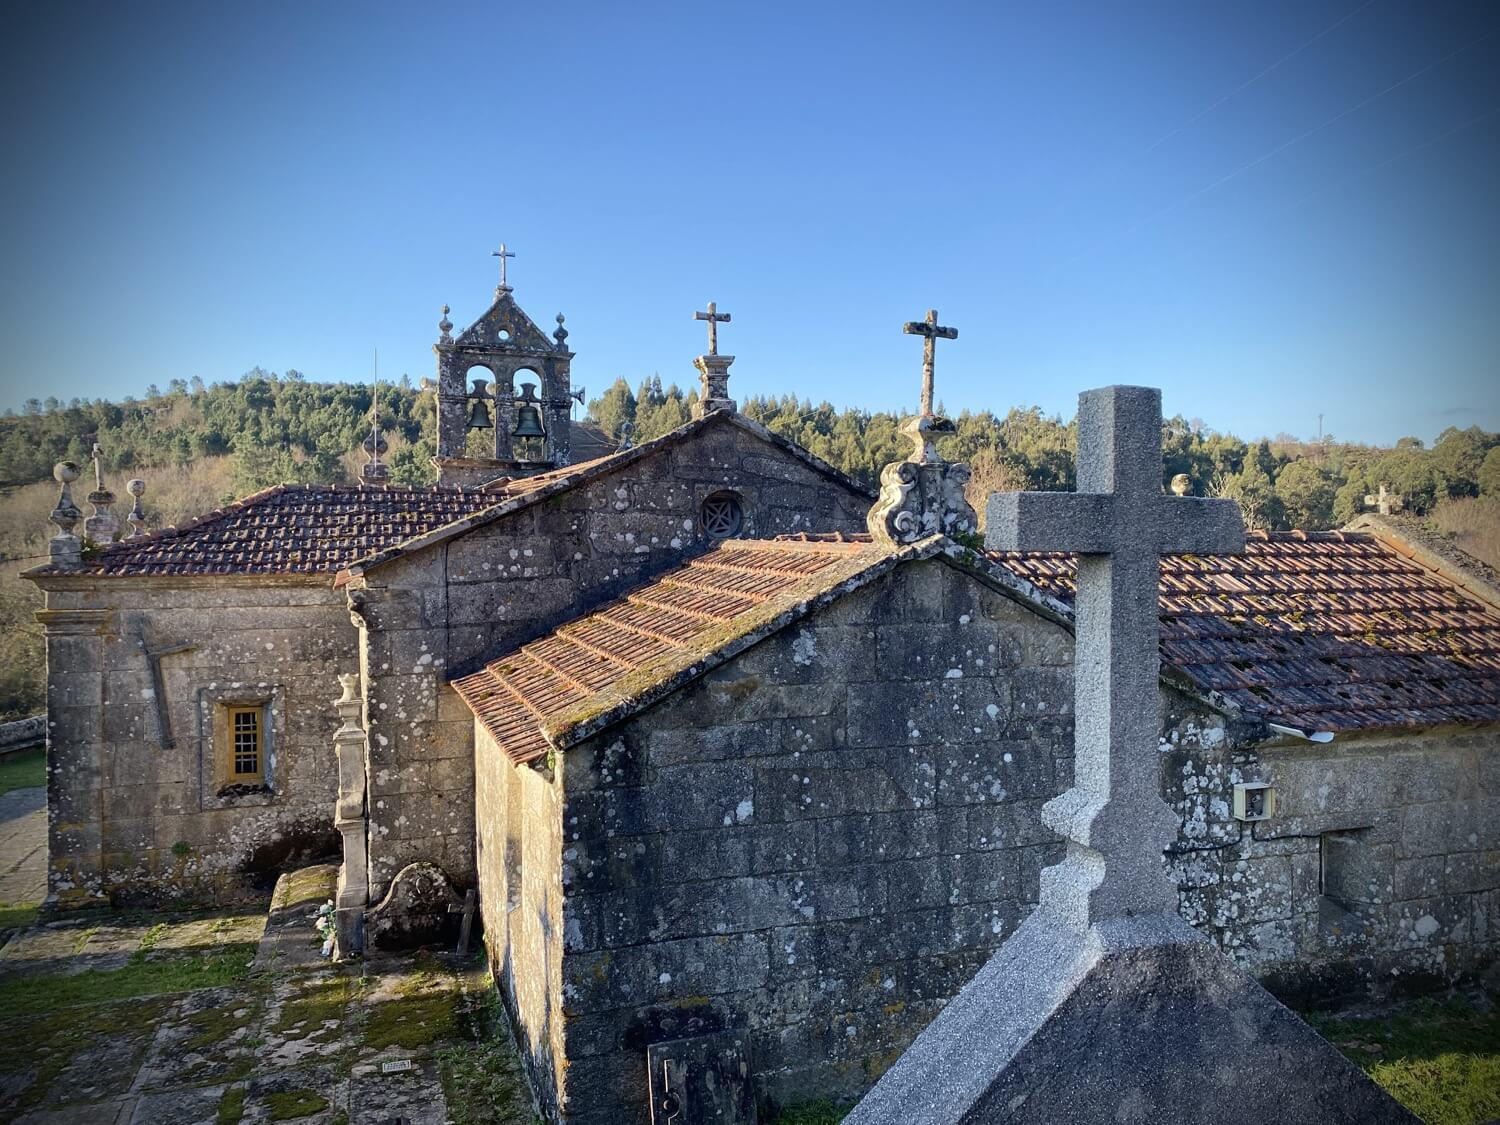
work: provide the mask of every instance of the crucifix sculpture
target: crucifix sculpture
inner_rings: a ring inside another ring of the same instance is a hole
[[[923,374],[920,416],[933,417],[935,350],[935,339],[957,339],[957,328],[937,325],[937,310],[929,309],[924,321],[904,323],[903,330],[906,334],[915,334],[924,337]]]
[[[727,323],[731,321],[731,314],[717,312],[715,302],[709,301],[706,311],[694,311],[693,318],[697,321],[707,321],[709,346],[707,355],[717,356],[717,324],[722,323]]]
[[[166,645],[153,649],[148,642],[144,630],[138,632],[138,644],[145,656],[150,670],[158,724],[159,744],[161,749],[172,749],[176,744],[171,728],[170,714],[161,662],[162,657],[173,654],[192,650],[195,646],[187,642]]]
[[[1236,553],[1244,550],[1244,523],[1234,501],[1165,495],[1162,486],[1160,391],[1151,388],[1112,386],[1080,395],[1076,493],[1008,492],[989,496],[986,547],[1006,551],[1070,552],[1078,555],[1075,613],[1075,779],[1073,787],[1043,807],[1043,820],[1069,840],[1066,859],[1043,873],[1042,904],[1075,928],[1126,915],[1176,913],[1178,893],[1163,864],[1163,849],[1177,836],[1178,820],[1162,800],[1159,773],[1159,556],[1165,553]]]
[[[497,251],[491,252],[491,256],[499,258],[500,279],[497,291],[506,292],[510,291],[507,281],[507,259],[512,259],[517,255],[507,250],[506,245],[502,242]]]

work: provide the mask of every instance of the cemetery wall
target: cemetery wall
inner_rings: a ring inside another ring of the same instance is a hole
[[[281,865],[338,851],[332,823],[336,784],[332,746],[339,673],[354,671],[354,632],[342,597],[325,580],[178,578],[114,580],[84,584],[68,579],[45,579],[46,607],[39,615],[46,632],[48,676],[49,885],[60,907],[115,903],[223,901],[264,880]],[[263,784],[230,782],[227,707],[250,704],[262,709]],[[160,657],[172,747],[162,746],[157,697],[142,639],[153,650],[187,643],[190,648]]]
[[[1165,757],[1166,797],[1183,816],[1185,828],[1174,860],[1184,915],[1241,964],[1287,998],[1316,1002],[1402,989],[1420,991],[1474,975],[1495,961],[1500,941],[1500,730],[1451,728],[1418,733],[1340,735],[1323,747],[1300,741],[1238,750],[1228,745],[1171,750]],[[1234,782],[1248,779],[1270,780],[1276,793],[1275,816],[1261,823],[1244,824],[1230,817]]]
[[[790,453],[726,421],[703,428],[631,464],[628,470],[588,482],[454,539],[371,570],[350,592],[351,605],[363,620],[362,649],[370,740],[370,877],[372,900],[379,901],[400,868],[418,859],[436,863],[461,887],[474,882],[472,716],[446,680],[619,594],[702,549],[707,542],[698,521],[703,499],[726,488],[741,496],[745,536],[765,537],[802,531],[863,531],[869,497],[841,488]]]

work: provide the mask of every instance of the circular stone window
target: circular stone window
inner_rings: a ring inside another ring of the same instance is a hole
[[[731,491],[720,491],[709,495],[703,502],[701,510],[701,525],[704,532],[709,538],[720,539],[731,538],[739,534],[743,525],[743,511],[740,495]]]

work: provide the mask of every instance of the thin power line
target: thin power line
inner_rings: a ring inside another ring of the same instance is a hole
[[[1139,156],[1145,156],[1194,125],[1245,90],[1276,70],[1372,6],[1377,0],[1367,0],[1364,4],[1345,15],[1288,53],[1282,56],[1219,98],[1210,105],[1161,137],[1146,148]]]
[[[1500,113],[1500,104],[1451,126],[1440,133],[1376,162],[1344,175],[1333,182],[1314,189],[1286,204],[1286,211],[1296,210],[1311,201],[1417,154],[1489,119]],[[1210,243],[1201,239],[1191,247],[1163,263],[1163,268],[1170,268],[1202,254]],[[1222,241],[1222,233],[1215,241]]]
[[[1114,235],[1114,240],[1126,237],[1186,204],[1228,183],[1287,150],[1320,133],[1465,52],[1487,41],[1497,32],[1493,30],[1427,64],[1321,123],[1276,146],[1259,156],[1204,186],[1178,198]],[[1071,266],[1089,255],[1095,247],[1088,247],[1063,262],[1060,268]]]

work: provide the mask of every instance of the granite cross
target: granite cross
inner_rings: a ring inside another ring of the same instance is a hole
[[[1003,551],[1072,552],[1078,556],[1075,610],[1075,778],[1073,787],[1043,807],[1043,820],[1068,839],[1066,859],[1043,873],[1042,905],[1078,930],[1110,918],[1177,911],[1177,892],[1163,865],[1162,850],[1176,837],[1179,822],[1161,798],[1159,767],[1159,556],[1165,553],[1238,553],[1245,547],[1242,517],[1234,501],[1165,495],[1162,486],[1160,391],[1151,388],[1116,386],[1084,392],[1080,397],[1076,493],[1010,492],[989,497],[986,546]]]
[[[698,321],[708,321],[709,355],[717,355],[717,324],[731,322],[731,314],[717,312],[715,302],[711,301],[707,303],[707,310],[703,312],[695,311],[692,317]]]
[[[499,289],[508,292],[510,288],[507,283],[507,260],[516,257],[514,253],[507,250],[506,245],[502,242],[497,251],[491,252],[491,256],[499,257],[500,274]]]
[[[929,309],[924,321],[904,323],[903,330],[907,334],[916,334],[924,337],[923,375],[920,416],[927,417],[933,416],[933,402],[935,351],[936,338],[957,339],[957,328],[937,325],[937,310]]]
[[[147,660],[150,671],[158,722],[159,744],[161,749],[172,749],[176,744],[171,730],[170,714],[161,662],[163,656],[191,650],[196,646],[187,642],[166,645],[152,650],[143,631],[138,634],[138,643]]]

